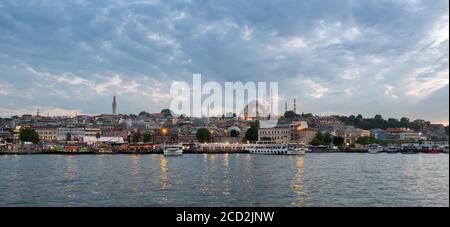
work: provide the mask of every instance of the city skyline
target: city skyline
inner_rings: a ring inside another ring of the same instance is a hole
[[[45,2],[41,1],[18,3],[4,0],[0,2],[0,31],[2,35],[0,45],[0,116],[32,114],[39,108],[42,115],[89,114],[110,113],[112,96],[117,95],[117,113],[157,112],[169,107],[171,82],[176,81],[189,81],[192,73],[201,73],[206,81],[280,81],[280,110],[284,109],[285,100],[291,103],[296,97],[298,112],[312,113],[320,115],[342,115],[361,114],[365,117],[373,117],[376,113],[386,117],[421,119],[448,125],[449,106],[448,102],[449,86],[448,36],[449,18],[447,1],[301,1],[257,1],[233,2],[225,1],[211,3],[183,1],[174,2],[148,1]]]

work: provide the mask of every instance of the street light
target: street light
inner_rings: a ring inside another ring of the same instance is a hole
[[[163,138],[163,145],[165,142],[165,135],[166,135],[168,131],[167,128],[163,128],[161,129]]]

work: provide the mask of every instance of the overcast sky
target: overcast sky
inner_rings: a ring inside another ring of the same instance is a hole
[[[192,73],[201,73],[205,81],[279,81],[281,98],[280,103],[297,98],[300,112],[312,112],[316,114],[362,114],[367,118],[379,113],[385,118],[406,116],[412,119],[421,118],[437,122],[449,122],[449,4],[447,0],[359,0],[270,0],[230,0],[211,1],[178,0],[164,1],[152,0],[92,1],[0,0],[0,115],[34,113],[39,107],[42,114],[93,113],[111,113],[112,96],[116,93],[119,113],[157,112],[170,104],[169,90],[171,82],[182,80],[192,83]]]

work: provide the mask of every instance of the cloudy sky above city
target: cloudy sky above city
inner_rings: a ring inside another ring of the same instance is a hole
[[[0,0],[0,117],[34,112],[39,108],[42,114],[88,114],[111,113],[112,95],[117,95],[119,113],[157,112],[170,105],[169,89],[172,81],[185,81],[192,84],[192,73],[202,74],[204,81],[279,81],[280,103],[297,98],[299,112],[311,112],[322,115],[337,114],[343,115],[360,114],[372,118],[377,112],[387,118],[406,116],[412,119],[420,118],[448,124],[449,111],[449,4],[447,0],[322,0],[291,0],[269,1],[263,0],[205,1],[183,0],[164,1],[152,0],[90,1],[86,0],[60,1],[32,0],[28,1]]]

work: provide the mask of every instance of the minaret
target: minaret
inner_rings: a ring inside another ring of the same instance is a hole
[[[259,117],[259,103],[257,99],[256,101],[256,119],[260,118]]]
[[[114,95],[113,99],[112,108],[112,114],[115,115],[117,114],[117,107],[116,98]]]
[[[296,98],[294,98],[294,113],[297,113],[297,107],[296,102]]]
[[[273,113],[273,91],[271,88],[270,93],[270,102],[269,100],[270,104],[269,103],[270,106],[270,115],[274,114]]]
[[[285,113],[288,112],[288,104],[286,100],[285,107]]]

